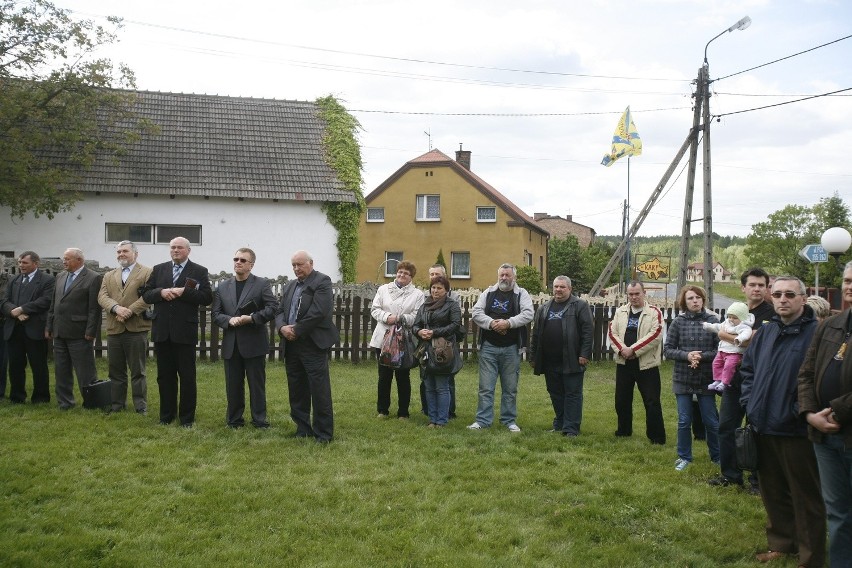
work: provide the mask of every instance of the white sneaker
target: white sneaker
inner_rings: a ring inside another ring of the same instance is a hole
[[[679,459],[676,460],[675,465],[675,470],[678,471],[683,471],[688,467],[690,462],[679,458]]]
[[[517,424],[512,423],[507,426],[507,427],[510,432],[517,433],[521,432],[521,430],[517,425]]]
[[[484,428],[477,422],[475,422],[466,427],[468,428],[466,429],[476,430],[480,430]]]

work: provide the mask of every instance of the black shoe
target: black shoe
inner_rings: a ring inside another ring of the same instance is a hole
[[[749,486],[744,490],[750,495],[759,496],[760,494],[759,486],[757,485],[749,484]]]
[[[192,422],[188,422],[186,423],[182,423],[180,426],[185,429],[192,429],[194,425],[194,423]]]
[[[738,486],[743,487],[743,481],[736,481],[728,478],[723,475],[719,475],[719,476],[709,479],[707,483],[712,486],[723,487],[734,486]]]
[[[628,437],[632,436],[632,433],[626,433],[618,431],[616,431],[614,435],[617,437]]]
[[[145,416],[148,414],[147,411],[147,409],[143,408],[141,409],[137,409],[136,412],[137,414]]]

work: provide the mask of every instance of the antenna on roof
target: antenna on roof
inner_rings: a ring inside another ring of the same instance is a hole
[[[431,133],[431,129],[428,130],[423,132],[426,134],[428,138],[428,148],[430,152],[432,148]]]

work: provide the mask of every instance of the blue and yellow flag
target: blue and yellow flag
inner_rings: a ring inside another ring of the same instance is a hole
[[[628,106],[621,117],[613,136],[611,153],[604,156],[601,164],[608,167],[621,157],[628,156],[637,156],[641,155],[642,147],[642,143],[632,119],[629,106]]]

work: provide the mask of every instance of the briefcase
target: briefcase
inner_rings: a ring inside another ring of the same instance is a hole
[[[112,384],[111,380],[98,380],[82,388],[83,402],[83,407],[89,409],[98,409],[109,410],[111,407],[111,390]]]

